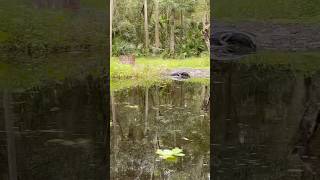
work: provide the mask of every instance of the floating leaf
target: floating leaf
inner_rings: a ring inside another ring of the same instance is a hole
[[[182,152],[182,149],[180,149],[176,147],[177,148],[172,149],[173,154],[178,154]]]
[[[161,159],[164,159],[170,161],[176,161],[178,156],[179,157],[185,156],[186,155],[182,153],[183,151],[183,150],[177,147],[175,147],[175,148],[171,150],[169,149],[162,149],[164,150],[159,149],[156,151],[156,155],[157,153]]]

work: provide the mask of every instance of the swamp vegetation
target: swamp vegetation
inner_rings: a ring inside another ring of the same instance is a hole
[[[209,0],[192,1],[166,0],[136,1],[112,0],[111,13],[111,35],[112,55],[110,63],[111,114],[111,125],[110,129],[111,141],[111,179],[196,179],[203,180],[209,177],[209,97],[209,70],[210,66],[209,49]],[[190,72],[187,77],[191,79],[181,81],[172,80],[170,76],[174,71],[183,72]],[[132,58],[128,64],[127,58],[122,59],[124,56]]]
[[[194,56],[198,56],[202,54],[208,54],[209,44],[209,0],[200,0],[196,1],[192,0],[163,0],[141,1],[112,0],[111,13],[111,32],[112,56],[118,56],[124,54],[134,54],[137,56],[147,56],[152,54],[161,57],[169,57],[182,58]]]

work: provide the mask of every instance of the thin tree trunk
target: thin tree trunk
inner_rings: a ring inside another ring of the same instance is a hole
[[[149,108],[149,89],[147,86],[145,93],[145,127],[144,134],[146,135],[148,128],[148,114],[149,110],[148,112]]]
[[[159,0],[155,0],[155,46],[158,50],[160,47],[160,42],[159,27]]]
[[[208,19],[209,19],[207,14],[206,12],[203,18],[203,32],[202,30],[204,38],[208,51],[210,52],[210,24]]]
[[[172,56],[175,52],[175,11],[173,10],[172,9],[171,14],[170,30],[170,53]]]
[[[180,24],[182,27],[183,23],[183,10],[180,10]]]
[[[165,25],[166,29],[166,34],[165,38],[166,42],[164,43],[166,43],[166,47],[169,48],[170,46],[170,8],[167,8],[166,11],[166,21]]]
[[[4,112],[5,126],[7,134],[7,146],[9,173],[9,179],[12,180],[17,180],[17,176],[16,157],[15,138],[13,127],[14,125],[14,121],[12,116],[11,97],[9,93],[5,90],[4,94],[3,95],[3,102]]]
[[[112,57],[112,37],[113,33],[112,35],[113,23],[113,18],[114,4],[114,0],[110,0],[110,43],[109,41],[110,45],[110,57]]]
[[[147,7],[148,5],[147,0],[144,0],[144,22],[145,38],[145,47],[148,54],[149,50],[149,38],[148,23],[148,12]]]
[[[184,17],[182,9],[180,12],[180,17],[181,29],[182,29],[181,33],[181,37],[183,37],[184,33],[185,35],[184,22]]]

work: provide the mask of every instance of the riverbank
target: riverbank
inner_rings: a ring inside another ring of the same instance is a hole
[[[256,45],[258,50],[274,50],[289,51],[293,51],[320,50],[320,23],[314,23],[313,24],[307,23],[284,23],[268,22],[260,21],[262,22],[252,21],[233,22],[221,21],[213,21],[211,28],[211,32],[224,31],[229,30],[246,32],[251,34],[254,36]]]
[[[16,91],[23,91],[31,88],[43,86],[49,86],[55,84],[61,84],[67,80],[75,80],[75,81],[93,77],[98,78],[105,78],[106,72],[106,66],[105,55],[101,52],[97,52],[93,53],[84,53],[78,54],[66,53],[51,55],[45,58],[34,59],[27,56],[20,56],[14,57],[0,56],[0,89],[8,89]]]
[[[193,69],[199,71],[191,73],[198,75],[195,77],[199,77],[200,71],[209,71],[210,67],[210,59],[208,55],[204,57],[196,57],[184,59],[165,59],[154,57],[140,57],[136,58],[136,62],[135,65],[129,65],[120,63],[118,58],[116,57],[111,58],[110,69],[110,73],[111,81],[115,80],[124,79],[140,79],[149,78],[147,79],[156,78],[162,77],[166,75],[172,71],[178,69],[184,69],[189,71]]]
[[[176,71],[184,71],[190,74],[191,78],[185,82],[196,83],[209,84],[210,70],[210,60],[209,55],[205,57],[196,57],[185,59],[165,59],[154,57],[140,57],[136,58],[136,64],[134,65],[121,64],[118,58],[116,57],[111,58],[110,69],[110,87],[111,91],[115,91],[123,89],[130,87],[139,86],[147,87],[151,86],[155,84],[160,84],[167,83],[171,81],[170,74]]]

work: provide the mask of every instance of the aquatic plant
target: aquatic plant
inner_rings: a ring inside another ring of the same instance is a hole
[[[173,161],[173,162],[177,161],[177,157],[182,157],[186,155],[182,153],[183,151],[183,150],[177,147],[174,148],[170,150],[171,149],[162,149],[164,150],[158,149],[156,152],[156,154],[158,154],[160,158],[168,161]]]

